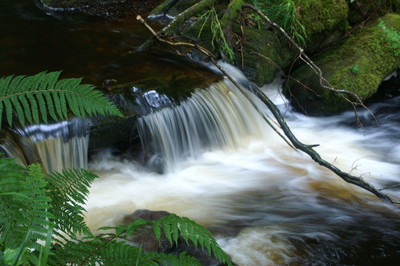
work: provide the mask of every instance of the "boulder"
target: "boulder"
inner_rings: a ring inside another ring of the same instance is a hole
[[[237,66],[241,68],[247,78],[254,82],[259,86],[267,83],[271,83],[275,78],[278,72],[283,68],[289,65],[293,60],[296,55],[296,51],[290,48],[285,41],[272,31],[253,28],[251,27],[242,27],[244,40],[243,43],[242,53],[236,53],[236,58]],[[236,30],[237,33],[241,31]]]
[[[290,66],[297,53],[282,35],[273,30],[260,18],[254,15],[254,11],[242,10],[238,17],[233,17],[234,21],[228,21],[228,25],[232,24],[234,39],[235,62],[237,67],[243,70],[246,76],[260,86],[264,84],[272,82],[280,70]],[[319,0],[296,1],[297,17],[307,30],[309,41],[301,44],[307,45],[307,51],[315,52],[340,39],[348,27],[347,19],[348,11],[348,5],[346,0],[329,1]],[[195,41],[215,54],[220,55],[224,53],[223,44],[216,44],[220,37],[216,34],[210,19],[211,16],[198,14],[200,16],[192,18],[181,27],[182,35],[188,38],[191,42]],[[285,16],[284,11],[279,16],[275,15],[270,2],[257,1],[257,6],[273,19],[282,20],[281,16]],[[193,0],[180,1],[169,10],[168,14],[175,15],[192,5]],[[220,23],[226,22],[223,10],[226,4],[220,4],[215,7],[219,15]],[[155,14],[161,14],[172,1],[166,1],[151,12]],[[271,1],[274,8],[280,8],[280,1]]]
[[[152,156],[143,152],[137,125],[138,116],[139,117],[166,107],[177,105],[183,100],[190,96],[194,90],[204,88],[213,83],[221,79],[221,75],[213,70],[204,65],[197,62],[173,55],[166,57],[165,53],[158,56],[164,59],[164,64],[161,59],[151,64],[128,64],[139,59],[138,54],[134,54],[116,62],[116,64],[121,64],[126,65],[121,74],[117,72],[113,74],[111,79],[104,80],[101,90],[114,102],[124,115],[124,117],[96,116],[91,117],[91,123],[89,147],[89,155],[92,156],[104,150],[108,150],[115,154],[126,156],[137,161],[142,164],[146,164],[147,159]]]
[[[321,69],[324,76],[333,88],[340,90],[346,90],[356,94],[363,100],[365,100],[372,96],[377,90],[382,80],[397,69],[400,65],[400,15],[396,14],[388,14],[380,19],[376,19],[367,25],[354,32],[351,36],[340,44],[326,51],[313,60]],[[299,110],[307,114],[316,115],[322,115],[333,114],[350,109],[353,106],[341,94],[325,89],[320,86],[320,78],[312,71],[308,65],[304,64],[291,74],[293,79],[289,79],[284,89],[285,95],[290,99],[292,104]],[[355,100],[350,97],[350,100]]]
[[[384,15],[389,12],[400,12],[400,0],[382,0],[378,1],[364,0],[358,0],[356,1],[352,1],[349,4],[350,11],[349,12],[349,21],[350,25],[353,25],[361,23],[372,18],[373,19]]]
[[[305,28],[307,36],[305,44],[305,49],[307,53],[314,53],[338,41],[345,33],[349,27],[347,18],[349,10],[347,0],[337,0],[333,1],[319,0],[300,0],[296,2],[298,20]]]

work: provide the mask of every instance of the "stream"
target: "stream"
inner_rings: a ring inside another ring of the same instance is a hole
[[[346,182],[326,169],[319,166],[306,155],[289,147],[266,123],[251,102],[255,103],[266,115],[270,112],[256,99],[249,100],[226,79],[205,86],[198,79],[209,80],[209,73],[195,66],[192,61],[180,58],[162,49],[130,56],[129,52],[142,43],[149,35],[133,18],[105,21],[97,18],[63,17],[48,14],[28,0],[10,1],[1,0],[0,5],[0,76],[15,74],[33,74],[45,70],[63,70],[63,77],[83,77],[85,82],[100,86],[105,79],[115,79],[121,82],[140,82],[147,77],[176,75],[193,77],[199,88],[178,106],[169,107],[139,117],[138,127],[144,149],[149,152],[149,161],[144,165],[106,150],[93,156],[87,167],[101,177],[92,184],[87,205],[86,221],[91,229],[120,224],[123,218],[138,209],[164,210],[188,217],[205,226],[215,235],[220,245],[237,265],[396,265],[400,260],[400,220],[398,208],[385,203],[370,193]],[[378,187],[385,187],[400,182],[400,93],[394,94],[368,106],[375,116],[362,109],[359,114],[363,127],[357,128],[353,111],[329,117],[309,117],[292,110],[280,92],[282,82],[278,79],[273,83],[261,88],[278,105],[293,132],[304,144],[320,144],[316,149],[323,158],[345,171],[365,179]],[[241,71],[227,64],[221,64],[238,81],[245,80]],[[400,200],[400,189],[387,189],[386,193]]]

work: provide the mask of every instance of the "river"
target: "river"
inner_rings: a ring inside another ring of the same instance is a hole
[[[198,90],[179,107],[167,108],[140,118],[139,128],[143,131],[142,139],[155,157],[156,165],[150,163],[148,167],[105,151],[98,154],[89,162],[89,168],[101,177],[92,184],[88,201],[86,221],[91,228],[121,223],[122,218],[138,209],[164,210],[188,217],[207,227],[213,232],[221,246],[238,265],[390,265],[400,261],[400,224],[398,208],[387,204],[366,191],[347,183],[329,171],[319,166],[306,155],[289,147],[266,123],[246,98],[227,81],[224,80],[205,89]],[[167,73],[180,70],[181,63],[165,54],[154,53],[145,55],[128,64],[121,64],[117,57],[143,42],[146,35],[139,26],[132,21],[71,20],[47,15],[24,0],[10,5],[0,2],[0,21],[10,21],[6,28],[2,22],[0,40],[6,48],[2,49],[0,71],[1,75],[16,74],[31,74],[44,70],[63,70],[66,76],[84,76],[86,82],[101,84],[102,80],[110,77],[130,81],[137,79],[144,73],[176,68]],[[261,89],[279,106],[295,135],[305,144],[320,144],[315,149],[329,162],[380,187],[389,186],[400,181],[400,96],[393,95],[368,106],[376,115],[377,121],[363,109],[358,113],[365,127],[357,128],[353,111],[329,117],[310,117],[294,112],[280,93],[281,81],[277,81]],[[229,73],[238,80],[244,79],[240,71],[223,63]],[[400,199],[400,191],[391,189],[387,193]],[[254,99],[267,115],[268,110]],[[159,166],[163,171],[151,171]]]

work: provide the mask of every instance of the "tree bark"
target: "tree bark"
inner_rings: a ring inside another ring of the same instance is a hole
[[[203,0],[187,9],[174,18],[170,23],[159,32],[158,31],[157,35],[163,36],[164,39],[166,36],[171,36],[177,31],[179,27],[191,17],[196,14],[212,6],[217,0]],[[141,52],[148,50],[151,46],[155,44],[157,40],[157,39],[154,35],[151,37],[137,49],[140,53]]]

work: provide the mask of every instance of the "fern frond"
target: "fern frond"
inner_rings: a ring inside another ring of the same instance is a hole
[[[140,228],[147,228],[151,226],[153,232],[157,239],[160,240],[163,234],[170,242],[172,244],[178,245],[178,242],[180,235],[189,246],[189,241],[193,242],[193,243],[197,249],[199,244],[202,249],[207,251],[209,255],[213,256],[220,261],[228,265],[232,265],[231,261],[224,251],[219,246],[212,234],[204,227],[185,217],[180,217],[174,214],[165,216],[158,220],[147,221],[142,219],[139,219],[128,225],[123,225],[113,228],[114,227],[101,228],[99,229],[106,230],[115,229],[116,234],[108,234],[102,235],[108,237],[121,237],[123,236],[127,238],[131,235],[136,234]]]
[[[12,249],[17,248],[24,237],[26,232],[26,228],[21,227],[20,224],[26,224],[27,218],[26,213],[17,211],[26,207],[26,201],[28,200],[26,188],[24,185],[24,179],[22,177],[27,175],[27,170],[23,167],[16,164],[14,159],[6,158],[0,158],[0,171],[1,175],[0,182],[0,243]]]
[[[140,248],[126,244],[125,242],[119,241],[114,237],[112,238],[105,238],[95,237],[97,238],[87,239],[84,241],[75,239],[67,242],[62,246],[56,247],[53,251],[57,260],[50,260],[50,264],[59,264],[66,265],[70,264],[77,265],[139,265],[143,266],[174,265],[183,265],[192,266],[201,265],[196,259],[183,253],[179,255],[150,252],[144,253]]]
[[[4,158],[0,158],[0,170],[1,174],[0,183],[0,243],[11,249],[21,248],[22,242],[25,247],[33,247],[37,246],[36,239],[45,240],[48,226],[50,226],[53,217],[49,211],[51,199],[45,195],[46,191],[45,188],[47,183],[44,177],[44,173],[39,165],[32,165],[26,168],[16,164],[14,159]]]
[[[0,127],[1,129],[3,114],[5,114],[8,124],[12,127],[14,112],[22,125],[25,125],[26,120],[30,123],[38,123],[42,121],[47,122],[50,116],[53,120],[68,119],[68,109],[70,109],[75,116],[82,117],[94,114],[122,116],[121,112],[116,108],[114,104],[105,97],[100,91],[94,90],[94,86],[81,84],[82,79],[76,79],[72,78],[59,80],[59,76],[61,72],[42,72],[32,76],[9,76],[0,78]]]
[[[204,227],[189,219],[185,217],[180,217],[174,214],[170,214],[170,215],[162,217],[161,219],[156,221],[152,221],[153,226],[155,233],[156,237],[160,240],[160,235],[158,234],[159,228],[162,228],[164,233],[169,241],[173,244],[173,242],[177,243],[179,235],[179,232],[188,245],[189,240],[197,247],[199,244],[204,251],[205,248],[209,255],[212,255],[220,261],[228,265],[232,265],[232,264],[229,258],[226,254],[219,246],[215,239],[209,231]]]
[[[142,263],[137,265],[169,265],[190,266],[201,266],[202,264],[195,258],[186,254],[185,252],[179,254],[179,255],[160,253],[151,252],[147,252],[147,253],[142,254],[140,258],[140,263]]]
[[[27,167],[28,174],[24,183],[26,187],[27,191],[27,196],[31,199],[26,202],[26,209],[24,209],[28,216],[30,222],[28,230],[32,230],[31,239],[32,243],[27,246],[32,247],[36,245],[36,241],[38,240],[46,241],[47,237],[48,228],[52,226],[52,221],[54,217],[49,211],[51,207],[51,199],[46,193],[46,189],[47,183],[44,172],[41,166],[37,164],[32,164]]]
[[[55,256],[49,259],[49,264],[66,265],[135,265],[141,251],[139,248],[128,245],[122,242],[118,242],[112,239],[100,238],[94,238],[92,239],[83,241],[75,239],[69,241],[62,246],[59,246],[52,250],[55,254]]]
[[[84,221],[83,213],[85,210],[83,206],[86,201],[89,191],[88,189],[92,181],[98,176],[85,169],[69,169],[67,170],[63,170],[61,173],[55,172],[50,173],[47,178],[48,182],[48,194],[52,199],[52,207],[51,211],[55,217],[55,230],[59,230],[62,232],[71,236],[75,233],[87,233],[90,231]]]

